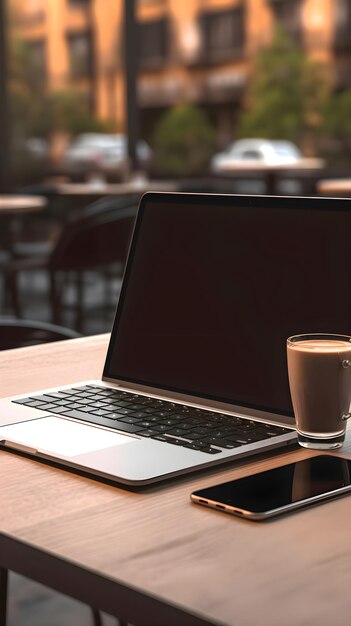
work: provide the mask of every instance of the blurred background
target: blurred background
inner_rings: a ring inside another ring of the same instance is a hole
[[[85,334],[109,331],[118,295],[129,238],[140,195],[148,189],[240,193],[317,195],[351,194],[351,130],[351,0],[0,0],[0,269],[1,273],[0,300],[2,315],[59,324]],[[106,255],[106,232],[114,233],[109,245],[115,254]],[[345,188],[332,189],[335,182]]]
[[[0,0],[0,349],[110,331],[120,289],[123,270],[139,199],[147,189],[256,194],[351,195],[351,0]],[[11,574],[9,626],[26,623],[34,626],[90,623],[87,607]]]

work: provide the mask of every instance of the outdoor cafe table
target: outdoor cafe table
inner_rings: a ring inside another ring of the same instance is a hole
[[[0,226],[1,242],[7,253],[11,255],[13,244],[23,227],[23,219],[30,214],[41,212],[47,207],[48,202],[46,198],[41,196],[6,194],[0,194]]]
[[[308,457],[314,453],[295,447],[282,451],[249,458],[137,490],[109,484],[8,452],[0,449],[0,580],[3,584],[2,612],[4,618],[4,593],[7,569],[13,570],[116,616],[135,626],[253,626],[257,624],[264,626],[345,626],[350,623],[351,605],[351,544],[350,537],[351,497],[347,496],[263,523],[254,523],[192,504],[188,496],[194,490]],[[107,334],[0,352],[0,396],[33,392],[42,388],[100,377],[108,343]],[[351,440],[348,432],[346,444],[340,452],[343,457],[351,458]]]
[[[169,181],[153,181],[141,180],[141,181],[122,183],[100,183],[96,184],[88,182],[84,183],[61,183],[54,186],[54,190],[58,195],[75,197],[79,196],[88,198],[105,196],[120,196],[139,193],[141,194],[147,191],[173,191],[176,187],[176,183]]]
[[[257,175],[262,176],[265,182],[266,189],[265,193],[269,195],[274,195],[277,191],[277,183],[278,179],[282,174],[297,177],[304,176],[309,173],[317,173],[324,169],[325,164],[323,160],[318,158],[302,158],[293,163],[266,164],[251,160],[233,163],[229,163],[222,166],[222,174],[227,176],[232,175],[236,178],[245,177],[245,174],[250,176]]]
[[[318,181],[317,186],[317,192],[322,195],[333,196],[351,196],[351,178],[344,178],[342,179],[326,179]]]
[[[9,215],[9,216],[21,214],[30,213],[41,211],[47,207],[47,199],[41,196],[21,195],[6,195],[0,194],[0,215]]]

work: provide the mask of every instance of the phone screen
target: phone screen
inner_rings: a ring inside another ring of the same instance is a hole
[[[192,499],[203,504],[215,503],[216,508],[227,508],[233,512],[237,509],[253,514],[270,514],[277,509],[294,508],[307,500],[320,497],[350,486],[351,461],[338,457],[326,455],[319,455],[308,459],[283,466],[198,491],[192,494]]]

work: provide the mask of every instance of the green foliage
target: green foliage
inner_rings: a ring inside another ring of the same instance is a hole
[[[320,149],[333,166],[345,166],[350,167],[351,161],[351,89],[344,90],[346,91],[331,94],[324,106],[323,111],[323,124],[321,130]]]
[[[314,134],[319,124],[321,111],[326,93],[326,84],[321,66],[308,60],[303,51],[299,49],[282,29],[278,27],[275,32],[273,40],[269,46],[258,53],[255,64],[248,96],[248,107],[239,120],[239,135],[247,137],[262,137],[274,139],[285,139],[300,143],[307,134]]]
[[[12,37],[9,56],[9,97],[12,125],[12,130],[15,140],[26,137],[34,136],[43,137],[49,132],[49,119],[47,113],[47,100],[40,77],[34,72],[30,60],[30,56],[27,43],[21,40]]]
[[[342,141],[346,140],[351,141],[351,89],[349,89],[339,93],[332,94],[325,105],[324,110],[324,120],[323,129],[324,133],[337,139]]]
[[[109,132],[112,126],[107,122],[90,115],[85,95],[73,89],[65,89],[67,90],[55,91],[48,95],[49,116],[51,117],[50,124],[51,128],[56,131],[66,132],[71,135],[77,135],[84,132]]]
[[[111,124],[105,121],[100,120],[90,113],[86,94],[74,88],[51,92],[46,89],[43,83],[42,77],[38,75],[31,63],[28,45],[23,40],[13,39],[9,57],[10,71],[10,104],[14,138],[37,137],[48,137],[55,132],[65,132],[71,135],[75,135],[84,132],[105,132],[111,130]]]
[[[215,133],[204,112],[200,109],[191,105],[181,105],[172,109],[163,115],[157,126],[154,137],[156,166],[159,172],[163,174],[179,176],[201,175],[207,167],[215,145]]]

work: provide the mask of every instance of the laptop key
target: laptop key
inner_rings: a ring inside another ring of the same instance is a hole
[[[111,412],[103,409],[95,409],[90,413],[96,416],[102,416],[107,415]]]
[[[25,398],[21,398],[13,400],[12,401],[12,402],[17,404],[26,405],[32,401],[27,397]]]
[[[201,446],[196,443],[188,443],[183,445],[184,448],[188,448],[191,450],[202,450],[205,448],[207,448],[207,445],[203,446]]]
[[[64,399],[61,399],[55,402],[56,405],[59,406],[69,406],[75,403],[75,402],[72,398],[68,397]],[[79,404],[81,404],[80,402]]]
[[[126,417],[124,416],[123,416],[119,413],[118,412],[106,411],[104,417],[111,420],[120,420]]]
[[[159,432],[164,432],[168,433],[169,432],[169,428],[165,425],[161,424],[155,424],[153,428]],[[183,434],[181,433],[176,433],[179,434]]]
[[[116,421],[115,423],[115,427],[116,429],[124,432],[133,433],[137,433],[141,430],[140,425],[135,424],[131,424],[124,422],[120,421]]]
[[[73,410],[71,411],[67,411],[61,415],[72,418],[77,419],[88,422],[98,425],[107,426],[111,428],[112,424],[102,416],[98,416],[91,414],[84,413],[77,410]],[[140,426],[132,424],[128,424],[116,421],[114,421],[113,426],[114,429],[130,433],[134,433],[140,430]]]
[[[56,414],[61,414],[68,411],[67,407],[61,406],[57,406],[55,407],[50,409],[50,412]]]
[[[199,433],[189,432],[185,432],[185,434],[181,436],[183,436],[187,439],[191,440],[192,441],[203,440],[203,435],[197,434]],[[173,431],[169,431],[169,433],[173,434]]]
[[[55,407],[58,406],[54,403],[42,403],[40,407],[38,405],[38,409],[51,412],[51,409],[57,408]]]
[[[210,447],[209,448],[203,449],[200,451],[210,454],[217,454],[222,452],[221,450]]]
[[[155,430],[151,429],[146,429],[144,430],[139,430],[138,435],[145,437],[148,437],[161,436],[159,432]]]
[[[171,429],[167,426],[163,426],[163,430],[167,430],[168,433],[173,435],[176,436],[182,436],[187,438],[191,438],[188,435],[187,431],[186,429],[178,428],[171,428]],[[161,427],[162,426],[158,427],[161,428]]]
[[[27,406],[40,408],[42,406],[46,404],[45,402],[38,400],[36,400],[32,398],[33,399],[29,399],[26,403],[22,403],[25,404]]]
[[[242,440],[239,444],[238,440],[236,440],[220,439],[219,437],[207,436],[209,437],[204,437],[203,440],[208,444],[221,447],[226,447],[226,443],[234,447],[237,447],[247,442]]]
[[[217,446],[220,448],[231,449],[233,449],[240,446],[241,445],[237,442],[233,442],[225,440],[217,440],[215,443],[214,441],[212,445]]]
[[[165,434],[165,438],[167,442],[175,445],[184,446],[187,442],[182,439],[175,438],[171,437],[169,437],[166,435]]]
[[[126,423],[131,423],[129,424],[135,423],[139,423],[141,426],[140,422],[141,422],[140,418],[136,418],[132,416],[124,417],[119,416],[119,421]],[[105,416],[108,417],[108,415]]]
[[[50,400],[53,401],[53,399],[58,399],[58,400],[62,399],[62,394],[59,392],[49,392],[41,396],[41,397],[48,401]],[[37,396],[36,399],[38,398]]]

